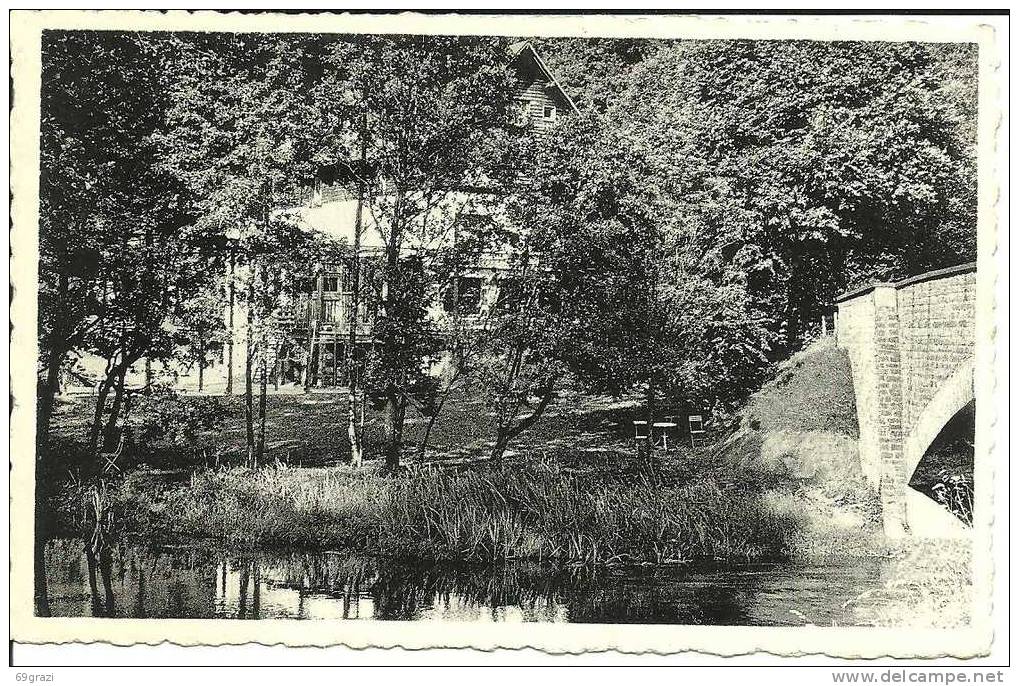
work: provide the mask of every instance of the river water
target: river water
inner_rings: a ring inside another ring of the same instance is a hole
[[[47,546],[46,561],[50,609],[53,616],[106,616],[144,618],[190,618],[380,620],[438,620],[468,622],[556,622],[779,626],[784,625],[852,626],[855,617],[845,603],[881,584],[885,571],[882,560],[870,559],[830,566],[787,564],[752,564],[721,567],[639,566],[576,568],[526,563],[509,563],[496,566],[418,565],[367,558],[340,552],[231,552],[199,547],[153,547],[119,544],[113,551],[108,565],[89,566],[80,540],[52,540]]]

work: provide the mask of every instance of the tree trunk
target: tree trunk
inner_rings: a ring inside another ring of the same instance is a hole
[[[260,569],[260,563],[257,558],[252,561],[252,593],[251,618],[255,619],[259,619],[261,606],[260,589],[261,578]]]
[[[491,462],[498,468],[502,468],[502,460],[511,438],[507,430],[499,430],[497,434],[496,440],[491,452],[490,457]]]
[[[257,447],[255,458],[255,468],[264,463],[265,440],[266,418],[267,375],[268,371],[264,354],[262,354],[260,364],[261,376],[259,396],[258,413],[259,429]]]
[[[37,393],[38,398],[37,419],[37,461],[45,458],[48,450],[50,424],[56,395],[59,389],[59,373],[65,359],[73,346],[65,330],[51,332],[50,336],[44,339],[47,343],[48,353],[45,378]],[[69,279],[66,273],[61,272],[58,277],[58,302],[68,302]]]
[[[532,411],[530,415],[513,425],[513,417],[509,418],[505,424],[497,427],[497,435],[495,444],[492,450],[490,458],[497,467],[501,467],[505,451],[512,440],[535,424],[540,418],[554,395],[555,379],[553,379],[545,389],[538,404]]]
[[[36,616],[49,617],[51,614],[48,597],[48,588],[45,559],[45,546],[49,536],[47,521],[49,516],[45,509],[47,498],[47,484],[43,480],[47,475],[44,467],[48,464],[49,452],[49,429],[59,383],[59,371],[66,353],[51,350],[46,367],[46,375],[39,385],[38,398],[36,448],[36,475],[34,531],[34,595]]]
[[[235,326],[235,301],[236,297],[234,280],[236,259],[234,246],[231,244],[228,279],[228,324],[227,347],[227,366],[226,395],[233,395],[234,350]]]
[[[89,543],[85,543],[85,551],[87,563],[90,592],[91,608],[93,617],[101,617],[104,615],[103,608],[100,602],[97,575],[97,565],[94,551]]]
[[[356,412],[357,404],[357,399],[356,392],[352,391],[348,391],[348,421],[347,426],[348,440],[350,445],[351,459],[352,466],[360,468],[363,463],[363,455],[360,428],[357,424]]]
[[[418,449],[418,462],[424,462],[429,444],[430,435],[437,420],[441,414],[454,386],[461,376],[463,372],[463,367],[459,363],[444,391],[441,395],[441,399],[433,406],[431,415],[429,416],[424,435]]]
[[[385,409],[384,436],[386,466],[390,469],[398,469],[402,447],[403,416],[405,405],[400,396],[401,390],[397,383],[404,380],[405,370],[401,368],[405,362],[400,355],[399,342],[393,339],[394,334],[390,331],[382,342],[383,347],[382,356],[388,363],[383,365],[390,377],[387,382]],[[386,269],[383,300],[387,317],[391,319],[397,314],[400,278],[400,254],[404,221],[403,216],[404,190],[398,185],[394,193],[394,204],[392,226],[386,249]]]
[[[243,619],[247,617],[247,604],[250,569],[250,561],[246,560],[242,564],[239,586],[238,618]]]
[[[245,338],[245,412],[246,434],[246,450],[247,466],[254,467],[255,462],[255,445],[253,395],[252,335],[253,323],[252,311],[254,304],[254,286],[253,281],[249,284],[248,295],[249,295],[246,316],[247,328]]]
[[[49,430],[56,395],[59,389],[59,372],[67,353],[51,351],[46,367],[46,376],[38,388],[37,434],[36,438],[37,448],[37,461],[44,459],[48,450]]]
[[[273,383],[275,392],[279,390],[281,371],[281,358],[283,354],[282,345],[281,344],[274,347]]]
[[[114,381],[114,395],[113,402],[111,406],[110,413],[103,431],[103,450],[108,451],[114,449],[117,444],[117,438],[116,434],[117,424],[120,414],[124,396],[125,379],[128,366],[125,359],[125,363],[121,364]]]
[[[151,393],[152,380],[153,376],[151,361],[147,356],[144,363],[144,388],[143,390],[145,395],[150,395]]]
[[[646,391],[646,404],[648,436],[644,458],[645,464],[649,469],[655,465],[655,456],[654,433],[653,425],[655,420],[654,418],[657,411],[656,404],[656,394],[653,380],[649,378]]]
[[[447,396],[444,396],[442,400],[433,409],[431,416],[429,417],[423,437],[418,449],[418,461],[423,462],[425,461],[431,433],[438,416],[442,410]]]
[[[313,321],[309,329],[308,342],[306,359],[303,372],[302,384],[306,393],[310,391],[312,380],[312,367],[315,349],[314,343],[317,331],[317,323]]]
[[[315,318],[313,324],[313,330],[314,334],[310,349],[312,353],[309,359],[309,377],[307,381],[308,389],[313,385],[319,388],[322,384],[322,373],[323,343],[320,324],[324,318],[324,276],[320,273],[316,278]]]
[[[42,502],[37,488],[35,508],[34,545],[34,589],[35,611],[36,616],[45,617],[51,616],[48,594],[48,588],[45,558],[45,547],[48,534],[44,522],[46,516],[43,510]]]
[[[99,569],[104,591],[105,605],[104,617],[116,617],[115,600],[112,585],[112,558],[108,546],[104,546],[99,553]]]
[[[386,396],[384,430],[386,438],[385,453],[386,467],[391,470],[399,469],[402,446],[402,433],[406,406],[394,385],[387,392]]]
[[[359,380],[356,356],[357,332],[359,321],[360,297],[360,256],[365,186],[362,180],[358,185],[358,193],[353,242],[353,258],[350,271],[351,297],[348,313],[348,338],[346,351],[348,396],[347,432],[351,455],[351,463],[355,468],[363,465],[362,438],[356,418],[358,384]],[[366,151],[366,122],[362,116],[361,139],[361,157],[363,162]]]
[[[99,441],[103,424],[103,417],[105,410],[106,400],[113,383],[114,376],[116,372],[116,366],[112,361],[108,361],[105,378],[101,381],[97,394],[96,403],[93,415],[89,436],[89,443],[90,455],[97,457],[100,449]]]
[[[49,461],[49,432],[55,397],[59,389],[59,374],[66,352],[58,352],[51,349],[46,366],[46,374],[38,388],[37,432],[36,439],[36,480],[34,516],[34,595],[36,616],[47,617],[51,614],[49,605],[45,558],[45,546],[49,536],[47,524],[49,514],[44,510],[47,499],[46,467]]]

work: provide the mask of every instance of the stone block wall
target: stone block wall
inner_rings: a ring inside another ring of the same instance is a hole
[[[880,492],[886,533],[900,536],[906,529],[906,489],[919,456],[905,453],[919,451],[915,437],[907,441],[920,421],[930,422],[930,407],[937,399],[950,404],[958,400],[944,400],[946,383],[959,379],[959,369],[971,363],[974,350],[976,265],[965,265],[886,284],[878,284],[844,295],[838,302],[838,344],[848,352],[852,369],[860,431],[860,460],[866,478]]]
[[[875,385],[877,360],[873,334],[875,325],[875,306],[872,298],[861,297],[849,300],[839,305],[838,322],[836,333],[839,347],[847,351],[850,363],[855,395],[859,430],[859,453],[861,468],[866,479],[876,491],[879,486],[881,470],[877,440],[878,405],[875,399],[876,391]]]
[[[905,426],[913,427],[921,413],[947,378],[966,360],[974,355],[976,275],[974,270],[937,279],[922,281],[898,289],[898,306],[900,324],[903,410]]]

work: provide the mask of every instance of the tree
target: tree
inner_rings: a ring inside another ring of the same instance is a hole
[[[226,306],[224,289],[219,287],[219,283],[213,283],[210,287],[187,302],[177,322],[183,329],[187,338],[186,346],[174,356],[183,359],[189,371],[197,367],[198,378],[197,389],[200,394],[205,388],[204,372],[210,361],[209,356],[221,350],[225,343],[227,331],[223,316],[223,312]]]
[[[541,47],[579,104],[619,132],[620,143],[648,150],[657,167],[648,184],[684,179],[679,207],[704,259],[703,273],[714,283],[747,293],[752,313],[770,318],[769,328],[777,338],[767,354],[772,361],[787,355],[840,292],[873,278],[896,278],[974,259],[976,191],[976,51],[973,45],[951,44],[760,41],[657,41],[546,39]]]
[[[163,169],[184,184],[198,217],[197,225],[219,235],[229,247],[231,266],[229,293],[239,292],[246,307],[245,415],[248,462],[252,467],[261,461],[264,445],[268,360],[277,358],[282,330],[276,325],[281,307],[298,287],[303,273],[312,263],[314,239],[298,229],[295,218],[285,212],[296,203],[300,188],[312,177],[321,148],[322,112],[315,98],[318,75],[308,65],[316,55],[321,42],[303,37],[232,34],[212,37],[200,36],[174,37],[177,58],[174,67],[175,77],[169,88],[168,129],[159,138]],[[253,388],[256,373],[261,376],[257,414]],[[235,272],[235,260],[244,266]]]
[[[559,360],[588,392],[622,395],[639,389],[645,396],[648,422],[657,421],[661,402],[678,400],[713,405],[722,400],[731,402],[762,378],[771,341],[765,324],[735,285],[713,278],[696,239],[698,227],[695,211],[701,199],[699,159],[690,139],[666,142],[649,136],[631,123],[592,116],[574,121],[538,155],[531,189],[518,197],[514,210],[518,224],[534,227],[529,237],[545,297],[554,296],[557,306],[554,317],[541,325],[549,345],[542,358]]]
[[[194,226],[179,185],[159,168],[153,137],[162,125],[169,73],[161,36],[115,32],[55,31],[44,33],[41,117],[40,233],[39,238],[40,373],[37,456],[38,484],[48,484],[49,424],[61,371],[72,354],[92,353],[105,360],[86,441],[90,460],[84,466],[100,505],[108,465],[102,453],[118,455],[125,439],[120,424],[129,411],[128,371],[140,359],[167,358],[184,342],[172,323],[189,299],[204,288],[217,258],[203,229]],[[37,574],[40,570],[43,517],[36,516]],[[104,513],[96,512],[97,528]],[[36,503],[46,500],[40,492]]]
[[[645,60],[650,59],[665,42],[640,38],[611,39],[607,38],[537,38],[532,41],[560,82],[583,113],[603,113],[617,104],[619,99],[631,86],[630,81],[635,68]]]
[[[293,216],[281,213],[271,217],[264,225],[252,224],[241,239],[241,251],[246,257],[247,266],[241,278],[247,285],[243,288],[247,323],[246,330],[245,400],[248,462],[252,468],[264,463],[267,391],[271,365],[275,367],[284,349],[298,345],[297,331],[290,326],[289,318],[310,265],[320,263],[326,245],[325,241],[301,228]],[[257,376],[259,384],[257,414],[254,409],[253,385]]]
[[[117,440],[117,422],[123,405],[127,372],[138,359],[170,355],[177,333],[168,324],[188,298],[205,284],[209,260],[214,260],[203,232],[190,227],[191,216],[173,180],[158,169],[153,136],[161,125],[167,74],[159,37],[109,32],[56,32],[46,35],[43,98],[40,258],[40,340],[46,372],[40,395],[40,456],[44,455],[49,418],[61,366],[74,349],[92,352],[108,362],[99,386],[88,444],[94,456]]]
[[[436,354],[437,338],[427,315],[437,278],[431,268],[431,253],[446,241],[457,216],[472,202],[469,185],[490,184],[500,175],[490,151],[507,126],[511,86],[502,41],[482,38],[361,36],[334,44],[327,60],[336,77],[333,87],[337,101],[355,103],[361,113],[349,145],[364,210],[385,244],[378,260],[364,264],[364,297],[376,315],[373,330],[378,352],[372,384],[385,405],[385,452],[387,467],[399,466],[405,414],[416,390],[424,381],[423,360]]]
[[[974,100],[958,83],[975,83],[975,53],[972,48],[921,44],[736,41],[684,44],[644,64],[647,89],[661,87],[660,69],[670,65],[686,74],[707,169],[704,187],[712,189],[704,206],[702,244],[727,247],[729,268],[747,274],[750,291],[777,313],[775,326],[783,341],[774,351],[780,356],[795,348],[806,329],[831,305],[836,294],[866,279],[899,277],[972,259],[975,252],[975,139],[961,122],[972,118]]]
[[[485,328],[480,332],[472,366],[468,370],[468,387],[478,392],[494,415],[496,435],[489,457],[498,468],[511,441],[537,423],[559,390],[567,371],[559,354],[559,301],[552,289],[555,285],[539,261],[533,255],[526,235],[517,247],[508,249],[508,269],[500,278],[499,299]]]

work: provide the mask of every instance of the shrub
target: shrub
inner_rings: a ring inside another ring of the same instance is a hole
[[[972,527],[973,521],[973,483],[971,478],[965,474],[954,473],[950,470],[942,469],[938,473],[938,477],[931,489],[936,501],[954,514],[966,524]]]
[[[149,396],[140,396],[136,403],[133,433],[137,442],[135,459],[157,466],[178,466],[182,464],[206,462],[211,452],[218,454],[208,438],[210,433],[222,430],[225,420],[232,414],[219,397],[183,397],[169,390],[161,390]]]

